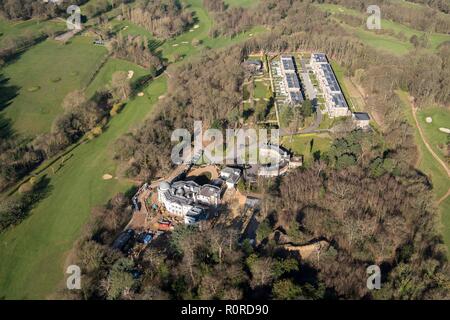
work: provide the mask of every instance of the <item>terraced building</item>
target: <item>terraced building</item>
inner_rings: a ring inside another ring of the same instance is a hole
[[[344,96],[335,75],[331,66],[325,54],[321,53],[313,53],[311,57],[310,64],[313,71],[317,78],[320,87],[323,93],[325,101],[326,111],[331,118],[346,116],[350,116],[350,111]]]

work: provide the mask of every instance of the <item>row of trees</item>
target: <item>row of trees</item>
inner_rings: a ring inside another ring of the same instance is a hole
[[[0,43],[0,67],[9,59],[19,53],[36,44],[37,43],[55,35],[55,31],[50,27],[49,27],[37,32],[33,32],[29,30],[25,30],[24,32],[19,35],[14,36],[10,35],[3,37]]]
[[[116,8],[122,4],[126,4],[134,1],[132,0],[98,0],[94,1],[91,1],[85,6],[83,12],[81,13],[91,18],[94,17],[98,16],[111,10],[114,8]]]
[[[236,231],[230,227],[205,225],[199,230],[182,227],[147,250],[142,259],[132,260],[110,249],[110,244],[129,216],[128,202],[121,202],[117,209],[110,209],[93,224],[94,228],[76,247],[77,258],[88,279],[88,284],[73,298],[210,299],[271,298],[287,299],[354,298],[394,298],[399,299],[448,298],[448,268],[441,237],[436,232],[436,209],[433,204],[430,181],[413,169],[415,148],[411,129],[401,115],[402,106],[394,90],[409,89],[421,102],[431,98],[442,103],[448,102],[446,75],[448,64],[444,45],[437,54],[419,51],[401,59],[366,47],[315,7],[299,1],[285,0],[263,0],[252,16],[255,22],[270,27],[272,31],[238,46],[219,52],[207,51],[197,61],[184,64],[170,75],[168,96],[159,103],[156,116],[146,121],[142,127],[122,137],[117,144],[116,157],[130,176],[153,180],[170,170],[171,131],[176,128],[192,129],[193,120],[203,120],[206,127],[231,127],[239,124],[230,118],[241,105],[244,74],[239,64],[248,53],[261,50],[278,52],[299,50],[324,51],[358,79],[367,97],[367,103],[382,121],[382,134],[355,132],[337,133],[329,153],[317,155],[311,168],[300,169],[284,177],[258,186],[268,197],[261,207],[264,218],[257,232],[257,246],[253,248],[245,241],[239,245]],[[280,248],[285,243],[300,245],[318,240],[324,240],[331,245],[312,260],[296,260]],[[382,290],[370,293],[366,286],[366,266],[377,263],[382,269]],[[419,65],[422,58],[438,65],[431,75]],[[132,277],[136,269],[143,273],[139,280]],[[107,216],[118,222],[105,221]]]
[[[450,29],[450,18],[446,15],[442,13],[449,9],[448,1],[444,6],[445,1],[433,0],[417,0],[413,2],[428,2],[432,6],[409,6],[395,1],[371,0],[325,0],[319,2],[338,4],[366,13],[367,8],[371,5],[377,5],[380,7],[382,18],[389,19],[410,26],[415,29],[424,31],[444,33],[448,33]]]
[[[448,14],[450,13],[450,3],[447,2],[449,1],[443,0],[407,0],[410,2],[422,4],[424,4]]]
[[[136,4],[131,7],[123,5],[122,8],[122,17],[136,24],[141,26],[150,32],[155,36],[162,39],[166,39],[171,38],[184,32],[194,23],[194,19],[192,13],[184,9],[178,0],[138,0]]]
[[[288,0],[272,2],[268,0],[261,3],[254,15],[255,23],[271,26],[271,32],[246,42],[244,49],[244,53],[263,50],[276,52],[292,50],[312,50],[323,51],[346,67],[349,75],[358,75],[363,84],[370,92],[371,98],[375,97],[383,99],[384,103],[377,103],[379,109],[387,108],[392,94],[395,89],[404,89],[409,91],[417,100],[421,104],[432,102],[449,106],[450,101],[449,90],[449,45],[443,44],[435,53],[425,50],[418,49],[405,56],[399,57],[378,51],[363,45],[359,40],[354,38],[337,23],[327,17],[325,13],[314,6],[297,1],[292,3]],[[380,110],[382,114],[386,110]]]
[[[4,17],[11,20],[22,19],[24,20],[32,18],[45,19],[53,18],[62,13],[66,14],[65,13],[66,8],[70,5],[80,5],[88,1],[86,0],[76,0],[72,1],[64,0],[58,2],[54,1],[47,1],[49,2],[30,0],[5,0],[0,2],[0,14]]]
[[[178,226],[172,234],[162,236],[153,242],[152,246],[138,259],[127,257],[119,251],[111,249],[111,244],[126,223],[131,214],[129,199],[119,193],[106,206],[94,209],[92,219],[74,249],[74,258],[71,262],[80,266],[83,271],[83,285],[80,291],[61,290],[57,298],[80,299],[217,299],[268,298],[286,299],[300,297],[307,298],[322,298],[325,294],[324,286],[306,282],[298,284],[296,280],[301,270],[298,260],[289,257],[269,257],[256,253],[248,241],[238,243],[239,232],[232,227],[217,225],[213,228],[207,223],[200,229],[183,226]],[[132,276],[139,273],[139,277]]]
[[[113,80],[107,91],[98,92],[93,99],[88,99],[83,91],[78,90],[68,94],[62,103],[64,112],[55,119],[50,132],[43,134],[31,139],[22,138],[12,132],[8,127],[6,119],[2,119],[2,138],[0,144],[0,159],[3,163],[0,167],[0,190],[7,188],[21,179],[45,160],[52,157],[70,145],[78,141],[87,134],[92,137],[101,133],[101,129],[108,119],[110,111],[113,105],[128,98],[131,93],[131,85],[126,72],[120,72],[113,75]]]
[[[32,178],[20,188],[19,193],[17,193],[12,197],[5,199],[0,202],[0,233],[2,232],[11,226],[16,225],[26,218],[28,214],[35,204],[47,196],[51,190],[48,177],[42,176],[39,178]]]
[[[260,249],[279,245],[279,241],[269,237],[275,231],[283,233],[283,243],[305,244],[320,239],[326,241],[332,245],[308,263],[317,271],[318,281],[323,283],[332,295],[341,298],[360,298],[367,297],[389,299],[434,299],[448,297],[448,268],[442,239],[436,232],[436,210],[433,204],[429,181],[415,171],[396,154],[396,150],[387,151],[381,147],[380,140],[375,134],[364,134],[357,131],[335,141],[329,154],[308,169],[296,171],[283,179],[277,188],[273,188],[265,208],[267,216],[266,221],[272,232],[266,232]],[[383,282],[381,291],[370,292],[366,287],[366,267],[373,264],[382,266]],[[411,283],[401,287],[401,283]]]
[[[229,36],[234,36],[239,33],[247,30],[252,24],[252,16],[250,12],[241,7],[231,7],[227,6],[223,0],[204,0],[203,4],[208,11],[213,16],[214,22],[213,26],[210,31],[210,35],[213,37],[217,37],[222,35]]]
[[[76,261],[83,271],[83,283],[82,290],[75,293],[74,292],[62,291],[57,293],[57,298],[84,299],[96,299],[100,298],[104,299],[108,298],[112,299],[122,295],[125,287],[134,288],[134,280],[130,272],[132,261],[126,258],[118,251],[112,249],[111,246],[114,239],[120,232],[129,220],[132,212],[129,203],[130,199],[123,194],[119,193],[109,201],[105,206],[94,208],[89,222],[85,227],[80,238],[74,246],[74,254]]]
[[[441,237],[436,233],[436,219],[429,182],[398,157],[395,150],[384,150],[382,137],[377,134],[353,131],[348,136],[335,139],[330,152],[307,169],[299,169],[281,179],[260,184],[266,197],[262,206],[264,219],[257,230],[257,246],[252,246],[247,240],[240,242],[238,229],[217,223],[213,226],[206,220],[199,229],[179,225],[172,234],[162,236],[150,245],[141,258],[131,258],[111,249],[111,245],[130,217],[129,199],[120,194],[115,197],[104,207],[93,210],[93,222],[87,225],[87,231],[77,244],[73,263],[82,266],[84,286],[80,292],[61,291],[61,297],[81,299],[291,299],[321,299],[328,298],[351,299],[371,298],[386,299],[443,299],[449,296],[448,268]],[[303,245],[319,239],[331,244],[308,259],[301,259],[283,249],[284,244]],[[369,291],[366,286],[366,268],[374,263],[382,267],[382,290]],[[223,208],[221,214],[228,215],[227,208]]]
[[[154,75],[157,71],[163,67],[162,63],[158,56],[154,55],[149,48],[149,42],[147,38],[138,36],[134,37],[130,35],[125,37],[120,32],[117,37],[113,39],[109,45],[109,47],[115,57],[130,61],[143,67],[150,70],[150,73]]]
[[[173,144],[170,140],[172,131],[177,128],[185,128],[192,131],[194,120],[202,120],[205,126],[224,126],[232,120],[237,121],[233,116],[235,110],[240,110],[242,97],[242,84],[244,80],[244,73],[240,65],[241,53],[239,49],[235,49],[218,52],[208,51],[194,63],[185,63],[174,72],[170,71],[171,76],[169,85],[168,94],[158,105],[155,117],[147,121],[138,129],[119,139],[116,150],[116,157],[124,167],[124,171],[128,176],[143,179],[149,179],[166,173],[173,165],[170,159],[170,154]]]
[[[22,177],[28,172],[37,166],[43,160],[43,155],[38,151],[33,149],[29,144],[30,140],[19,136],[14,132],[10,119],[5,118],[3,114],[0,114],[0,161],[2,165],[0,167],[0,192]],[[8,85],[8,81],[1,76],[0,77],[0,110],[9,105],[11,101],[18,93],[19,88],[13,85]]]

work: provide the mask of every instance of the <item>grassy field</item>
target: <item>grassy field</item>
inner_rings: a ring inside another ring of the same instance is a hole
[[[133,78],[130,80],[135,81],[149,73],[145,69],[130,62],[121,59],[109,58],[107,62],[103,66],[92,82],[87,89],[87,95],[91,96],[98,90],[103,88],[108,85],[111,81],[114,73],[120,71],[126,71],[124,72],[133,71],[134,73]]]
[[[193,11],[197,19],[196,24],[187,32],[171,40],[166,41],[157,51],[170,61],[173,61],[175,54],[184,57],[191,56],[201,51],[207,47],[212,49],[216,48],[225,47],[245,40],[259,33],[266,31],[266,29],[260,26],[256,26],[249,30],[233,37],[225,37],[211,38],[209,35],[209,31],[213,25],[213,21],[204,8],[201,0],[186,0],[185,2],[189,4],[189,9]],[[191,45],[194,39],[198,40],[202,43],[197,46]]]
[[[404,112],[407,119],[414,129],[415,137],[415,141],[419,149],[420,160],[417,168],[427,175],[431,181],[435,195],[437,200],[444,196],[450,187],[450,180],[441,165],[433,158],[420,137],[419,132],[415,124],[409,102],[407,93],[403,92],[398,92],[398,94],[402,100],[405,106]],[[441,214],[442,232],[446,245],[450,253],[450,197],[446,197],[448,198],[439,205],[439,210]],[[427,141],[431,146],[434,141],[434,137],[432,135],[428,135],[422,123],[421,126],[426,136]]]
[[[14,22],[10,22],[0,17],[0,45],[5,37],[15,37],[26,34],[36,35],[43,31],[50,30],[55,31],[62,31],[66,29],[66,25],[63,21],[59,20],[40,21],[32,19],[31,20]]]
[[[433,149],[433,150],[445,163],[445,151],[447,143],[450,135],[439,130],[439,128],[446,128],[450,129],[450,110],[442,108],[436,107],[430,107],[418,111],[417,116],[420,124],[427,137],[429,143]],[[431,117],[433,121],[430,123],[426,123],[426,117]]]
[[[294,152],[295,155],[303,155],[305,164],[308,165],[314,160],[313,155],[315,152],[319,151],[322,153],[328,151],[331,145],[332,141],[328,134],[304,134],[302,135],[297,135],[290,137],[283,137],[282,142],[283,147],[287,148]]]
[[[65,45],[53,40],[48,40],[29,49],[15,61],[3,68],[1,72],[8,81],[7,85],[17,87],[17,95],[9,106],[1,111],[5,117],[11,119],[15,130],[20,133],[33,135],[49,131],[54,118],[62,112],[61,102],[66,95],[73,90],[80,89],[87,85],[96,68],[107,52],[105,48],[92,45],[91,38],[79,36],[73,39],[69,44]]]
[[[390,30],[396,33],[402,33],[406,36],[407,40],[403,41],[393,36],[386,34],[377,33],[374,31],[366,29],[365,25],[357,28],[344,24],[345,28],[357,36],[363,42],[378,49],[384,50],[398,55],[402,55],[413,49],[413,45],[409,41],[410,37],[414,35],[419,37],[425,33],[425,32],[417,30],[405,25],[386,19],[381,19],[381,28],[385,30]],[[340,13],[366,18],[369,15],[339,5],[329,4],[320,4],[318,7],[333,14]],[[450,35],[437,33],[432,33],[428,35],[429,39],[429,48],[434,50],[442,43],[450,40]]]
[[[120,32],[124,35],[138,36],[138,35],[147,37],[149,40],[154,39],[153,35],[150,32],[143,28],[127,20],[119,21],[114,19],[111,22],[112,27],[114,32]]]
[[[255,87],[253,94],[253,97],[257,99],[259,99],[270,98],[271,94],[270,88],[270,84],[265,81],[254,81]]]
[[[356,28],[348,27],[346,28],[353,29],[354,33],[360,40],[369,45],[375,48],[392,53],[398,55],[403,55],[409,52],[413,47],[409,42],[403,42],[393,37],[386,35],[380,35],[366,30],[361,28]]]
[[[51,178],[51,193],[32,210],[29,217],[19,225],[0,235],[0,297],[9,299],[18,298],[29,299],[44,298],[55,291],[65,277],[63,267],[68,253],[90,215],[93,206],[103,204],[119,191],[125,192],[130,186],[132,182],[120,179],[102,180],[102,174],[116,175],[116,163],[112,159],[112,150],[117,138],[139,124],[152,113],[152,109],[159,96],[164,95],[168,87],[164,76],[154,81],[145,89],[143,97],[136,97],[126,105],[124,110],[112,119],[104,133],[95,139],[74,149],[62,168],[54,175],[50,167],[45,173]],[[190,8],[196,12],[198,20],[198,27],[187,33],[165,43],[160,49],[165,57],[169,58],[177,53],[185,54],[188,59],[200,54],[203,46],[195,47],[189,44],[186,48],[170,45],[198,38],[216,48],[226,46],[245,39],[249,36],[249,32],[234,38],[225,38],[211,39],[208,35],[212,22],[201,5],[201,0],[189,0]],[[114,71],[124,69],[140,71],[126,62],[111,58],[102,68],[88,89],[91,92],[107,83]],[[77,67],[88,65],[91,58],[84,57],[77,62]],[[97,49],[102,47],[90,46]],[[41,75],[34,77],[41,79]]]
[[[49,197],[42,201],[33,211],[30,217],[21,224],[10,230],[0,236],[0,296],[4,296],[9,299],[17,298],[22,299],[45,298],[47,294],[52,292],[64,276],[63,269],[65,255],[72,246],[80,231],[81,227],[87,220],[93,206],[103,204],[114,194],[120,191],[124,191],[131,186],[130,182],[114,179],[106,181],[101,179],[103,174],[115,174],[116,164],[112,159],[112,149],[116,139],[136,125],[151,114],[152,108],[160,96],[166,92],[166,77],[161,77],[151,83],[145,91],[145,97],[138,97],[126,105],[124,110],[110,122],[108,129],[99,137],[75,149],[72,156],[56,175],[46,172],[51,179],[52,192]]]

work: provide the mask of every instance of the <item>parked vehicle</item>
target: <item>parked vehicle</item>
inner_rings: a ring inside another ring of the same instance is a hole
[[[137,240],[140,243],[145,244],[149,244],[153,239],[153,234],[148,232],[144,232],[140,234]]]

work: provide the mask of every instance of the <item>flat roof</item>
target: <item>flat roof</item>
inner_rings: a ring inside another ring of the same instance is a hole
[[[368,113],[362,112],[355,112],[354,114],[353,112],[353,117],[354,115],[355,119],[360,120],[370,120],[370,117]]]
[[[293,88],[300,89],[300,83],[298,78],[296,74],[292,73],[289,73],[285,75],[285,76],[287,83],[288,88],[292,89]]]
[[[295,71],[295,65],[292,56],[283,56],[282,55],[281,60],[284,70],[291,71]]]
[[[330,65],[327,63],[328,64],[323,64],[322,63],[321,68],[324,73],[324,74],[327,84],[331,91],[335,91],[336,92],[341,91],[336,78]]]
[[[335,107],[340,108],[348,108],[348,106],[342,93],[337,93],[332,95],[332,98],[335,105]]]
[[[313,53],[312,57],[316,62],[327,63],[328,61],[326,55],[323,53]]]

